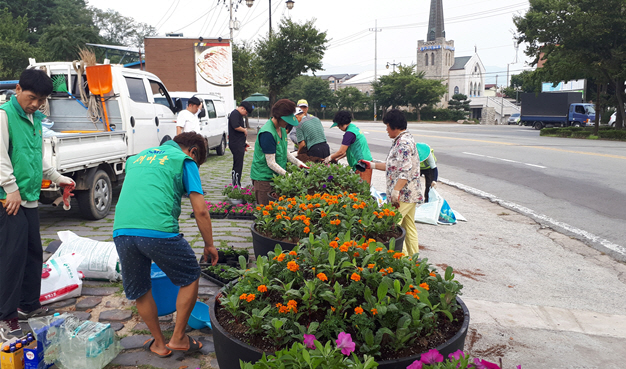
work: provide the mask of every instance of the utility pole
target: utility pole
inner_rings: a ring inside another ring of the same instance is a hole
[[[377,80],[377,33],[383,31],[377,27],[377,20],[375,20],[375,28],[369,28],[369,31],[373,31],[375,34],[375,63],[374,78],[374,82],[378,81]],[[376,101],[374,98],[374,119],[375,123],[377,120],[377,116]]]
[[[271,0],[269,0],[269,36],[271,39],[272,33],[272,22],[271,17],[272,13]]]
[[[230,0],[230,7],[229,5],[230,17],[229,25],[230,31],[230,37],[231,47],[232,47],[234,35],[234,30],[233,11],[233,5],[232,0]]]

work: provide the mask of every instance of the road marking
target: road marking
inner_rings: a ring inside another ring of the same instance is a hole
[[[520,164],[546,169],[547,167],[544,166],[527,163],[525,163],[513,160],[495,157],[479,154],[467,152],[461,152],[464,154],[475,156],[483,157],[502,161]]]
[[[545,147],[532,145],[521,145],[516,143],[496,141],[484,140],[473,139],[465,138],[454,138],[452,137],[438,136],[417,134],[413,133],[414,136],[422,137],[437,138],[453,140],[476,142],[489,143],[510,146],[515,146],[531,148],[547,150],[578,154],[596,156],[618,159],[626,160],[626,156],[615,155],[609,154],[604,154],[589,152],[562,149]],[[370,130],[373,132],[386,133],[385,131]]]
[[[601,237],[563,222],[558,221],[546,215],[537,213],[531,209],[512,202],[501,199],[494,195],[484,191],[459,183],[455,182],[439,177],[439,181],[447,185],[452,186],[479,197],[485,198],[492,202],[519,213],[527,216],[542,224],[546,224],[550,227],[561,232],[570,233],[583,242],[587,241],[593,243],[598,244],[607,249],[617,254],[620,261],[626,261],[626,248]]]

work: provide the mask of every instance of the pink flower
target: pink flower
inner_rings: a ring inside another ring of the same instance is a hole
[[[337,348],[341,349],[342,354],[347,355],[351,354],[350,353],[355,351],[355,343],[351,340],[351,335],[344,332],[342,332],[338,335],[338,339],[336,340]]]
[[[431,349],[426,353],[422,354],[420,360],[422,363],[430,365],[439,362],[443,362],[444,359],[442,355],[435,349]]]
[[[465,356],[462,350],[457,350],[457,351],[450,354],[448,356],[450,360],[460,360],[460,358],[465,357]]]
[[[423,365],[422,361],[416,360],[405,369],[422,369]]]
[[[304,334],[304,343],[307,348],[311,349],[315,349],[315,346],[314,342],[316,339],[314,335]]]
[[[474,361],[474,367],[477,369],[499,369],[501,368],[497,365],[488,361],[475,358]]]

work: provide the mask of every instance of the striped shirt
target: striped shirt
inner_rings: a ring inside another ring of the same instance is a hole
[[[297,127],[297,138],[298,142],[305,141],[307,149],[309,149],[313,146],[317,144],[322,143],[327,141],[325,135],[323,126],[320,120],[316,117],[311,117],[308,119],[304,118],[302,123]]]

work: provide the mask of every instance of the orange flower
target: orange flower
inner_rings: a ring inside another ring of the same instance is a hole
[[[429,285],[426,283],[422,283],[418,286],[428,291],[429,289]]]
[[[352,280],[356,282],[360,281],[361,278],[359,274],[355,273],[353,273],[350,278]]]
[[[390,214],[391,216],[395,216],[397,214],[393,211],[391,211]]]
[[[360,256],[359,252],[356,252],[352,255],[355,257],[359,257]]]
[[[347,205],[343,205],[343,208],[347,208]]]
[[[352,207],[353,209],[357,209],[360,207],[356,204],[353,204]]]
[[[336,310],[336,308],[332,306],[331,305],[331,309],[334,313]]]
[[[289,204],[288,207],[290,209],[294,208],[293,207],[293,205]]]
[[[277,214],[276,217],[277,220],[282,219],[282,215],[281,214]]]
[[[360,271],[361,271],[365,270],[361,267],[358,267],[356,268]]]
[[[377,265],[373,264],[368,264],[367,268],[368,267],[370,269],[376,268],[374,267]]]
[[[292,251],[289,252],[289,255],[294,256],[298,255],[297,254],[297,252],[296,252],[292,250]]]
[[[299,265],[294,261],[290,261],[287,263],[287,267],[290,271],[295,272],[299,270]]]
[[[284,219],[286,220],[290,220],[292,219],[288,216],[284,216]]]
[[[323,210],[321,213],[321,217],[325,217],[327,215]]]
[[[378,216],[379,213],[377,211],[373,211],[373,215]]]
[[[374,250],[377,252],[379,252],[383,250],[383,248],[381,247],[379,247]]]
[[[393,253],[396,251],[392,250],[387,250],[387,253]]]
[[[247,294],[243,293],[245,294],[241,294],[239,298],[241,300],[245,300],[247,298]]]
[[[273,258],[273,259],[278,261],[281,262],[283,261],[286,255],[283,253],[282,253],[278,255]]]
[[[253,301],[255,299],[255,295],[253,294],[248,294],[246,298],[246,301],[249,302]]]
[[[268,291],[267,287],[265,286],[267,285],[261,285],[257,287],[257,290],[262,293],[264,293]]]
[[[377,315],[378,313],[378,312],[376,308],[372,308],[374,309],[371,309],[371,311],[373,315]]]
[[[327,276],[323,273],[318,273],[316,277],[322,281],[326,281],[328,280]]]
[[[393,271],[393,268],[390,267],[386,269],[387,273],[393,273],[394,269]]]
[[[310,224],[310,220],[309,218],[305,218],[307,219],[303,219],[305,220],[303,221],[306,226],[309,226]]]
[[[393,258],[397,259],[401,259],[404,255],[404,253],[398,252],[394,254],[393,257]]]
[[[329,245],[329,246],[333,248],[337,248],[339,246],[337,242],[335,241],[331,241]]]
[[[354,309],[356,315],[357,314],[362,314],[364,310],[360,307],[362,306],[359,306]]]
[[[358,223],[362,223],[362,220],[360,219],[359,218]]]
[[[347,252],[349,248],[349,246],[344,243],[344,244],[341,245],[340,250],[340,251],[345,252]]]
[[[261,206],[257,206],[256,209],[257,210],[261,210],[262,207]]]
[[[436,277],[436,274],[434,272],[432,272],[428,274],[430,275],[428,276]],[[419,264],[416,265],[419,266]]]
[[[269,214],[269,212],[267,211],[263,211],[262,215],[263,213],[263,216],[268,216]]]
[[[293,307],[297,307],[297,302],[294,300],[289,300],[287,306]]]
[[[305,227],[303,231],[308,234],[310,232],[310,228],[309,227]]]

